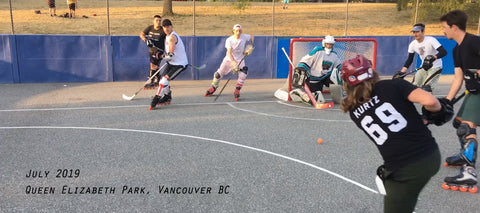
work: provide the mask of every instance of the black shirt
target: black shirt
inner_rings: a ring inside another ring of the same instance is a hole
[[[151,25],[146,28],[145,28],[143,32],[146,36],[150,37],[153,42],[155,46],[163,50],[165,49],[165,43],[164,45],[166,35],[164,32],[162,27],[158,30],[155,29],[153,25]]]
[[[480,69],[480,37],[467,33],[466,33],[465,37],[460,45],[457,44],[453,50],[453,54],[454,62],[455,67],[460,67],[464,71],[467,69]]]
[[[413,103],[408,100],[408,95],[417,87],[402,79],[397,79],[393,80],[385,80],[377,82],[374,86],[370,101],[350,111],[350,117],[359,128],[362,129],[378,148],[384,161],[385,167],[389,170],[397,169],[426,155],[439,148],[438,147],[430,131],[424,124]]]

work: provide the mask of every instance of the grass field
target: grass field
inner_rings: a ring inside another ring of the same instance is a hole
[[[252,3],[244,10],[235,9],[230,2],[195,2],[195,9],[192,1],[185,2],[173,1],[173,8],[175,16],[166,18],[172,19],[175,31],[181,35],[214,36],[222,36],[230,34],[231,26],[237,23],[243,24],[245,33],[257,35],[294,36],[322,36],[328,34],[336,36],[344,36],[346,28],[346,3],[290,3],[288,10],[283,10],[280,2],[276,3],[274,8],[272,3]],[[163,1],[109,1],[109,19],[107,16],[106,1],[90,0],[78,0],[77,18],[71,19],[59,17],[50,17],[45,0],[17,0],[12,1],[14,29],[16,34],[68,34],[101,35],[108,34],[108,25],[110,25],[110,35],[138,35],[140,31],[150,24],[154,14],[161,14],[163,9]],[[396,11],[396,4],[386,3],[350,3],[349,8],[347,35],[410,35],[410,30],[413,23],[410,16],[411,11]],[[0,34],[12,34],[12,26],[10,17],[9,2],[4,0],[0,2]],[[426,35],[444,35],[438,22],[426,23],[427,27]],[[68,12],[65,0],[57,0],[57,15],[64,14]],[[468,31],[476,34],[476,24],[470,24]],[[34,10],[40,10],[42,14],[35,14]],[[195,20],[193,14],[195,10]]]

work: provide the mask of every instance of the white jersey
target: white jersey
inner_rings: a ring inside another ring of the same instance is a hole
[[[339,57],[336,52],[332,50],[328,56],[322,47],[317,46],[308,54],[301,58],[300,63],[300,67],[302,63],[308,66],[306,70],[310,70],[310,75],[314,77],[321,77],[332,72],[334,68],[339,68],[337,67],[341,65],[341,61]],[[310,79],[313,80],[315,79]]]
[[[239,39],[236,39],[233,35],[227,38],[225,45],[225,48],[230,49],[235,60],[238,62],[243,58],[243,54],[247,43],[251,38],[251,36],[247,34],[240,34],[240,35]],[[229,58],[228,53],[225,57],[225,60],[230,61],[230,56]]]
[[[413,40],[409,45],[408,50],[409,53],[418,53],[422,61],[422,65],[424,58],[428,55],[435,55],[439,52],[436,49],[441,46],[441,45],[437,39],[431,36],[425,36],[423,41],[419,43],[417,40]],[[433,62],[433,67],[442,67],[442,61],[443,60],[439,59]]]
[[[172,36],[175,36],[177,39],[177,43],[175,44],[175,48],[173,52],[174,54],[171,61],[169,61],[169,64],[186,66],[188,63],[188,59],[186,54],[185,47],[179,35],[174,31],[171,34],[166,36],[165,43],[165,50],[167,53],[172,51],[169,50],[169,44]]]

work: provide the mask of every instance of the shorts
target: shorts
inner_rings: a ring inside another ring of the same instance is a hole
[[[49,8],[55,8],[56,7],[55,4],[55,0],[48,0],[46,1],[49,6]]]
[[[75,5],[77,4],[73,3],[68,5],[69,9],[75,11]]]
[[[480,125],[480,115],[479,111],[480,107],[480,94],[474,94],[468,93],[465,97],[463,102],[458,112],[457,116],[461,118],[462,121],[470,121],[476,124],[476,125]]]
[[[160,63],[162,59],[159,53],[158,49],[154,48],[151,48],[149,49],[150,63],[154,64],[158,66]]]
[[[384,198],[384,212],[392,213],[393,212],[413,212],[418,199],[419,194],[425,185],[427,184],[431,177],[435,175],[440,170],[441,158],[440,152],[437,147],[433,152],[427,154],[423,157],[401,168],[391,171],[386,170],[385,173],[386,179],[384,183],[387,194]]]
[[[167,61],[167,68],[165,70],[162,74],[162,76],[168,75],[170,80],[174,80],[179,74],[185,70],[186,70],[187,66],[178,65],[174,65],[170,64]]]

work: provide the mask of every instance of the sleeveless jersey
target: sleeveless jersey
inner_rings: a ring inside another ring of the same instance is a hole
[[[175,31],[172,31],[172,33],[166,37],[165,42],[165,51],[166,53],[171,52],[169,49],[169,42],[171,36],[175,36],[177,39],[177,43],[175,44],[175,48],[173,52],[174,54],[171,61],[169,61],[169,64],[175,65],[179,65],[186,66],[188,63],[188,59],[186,54],[185,47],[181,38]]]
[[[339,67],[342,63],[339,57],[336,52],[332,50],[328,56],[324,51],[323,47],[317,46],[307,55],[301,58],[299,67],[300,65],[310,71],[310,75],[313,77],[321,77],[330,73],[335,68]],[[311,78],[311,80],[315,80],[315,78]]]
[[[377,82],[374,86],[370,101],[361,105],[350,111],[350,117],[359,128],[362,129],[378,148],[383,159],[385,167],[390,170],[400,168],[405,165],[430,153],[438,148],[434,138],[433,138],[429,129],[424,125],[422,120],[413,103],[408,100],[408,95],[417,87],[402,79],[397,79],[393,80],[385,80]]]
[[[236,39],[233,35],[227,38],[226,42],[225,43],[225,48],[230,49],[231,49],[234,59],[238,62],[243,58],[243,54],[247,43],[251,38],[251,36],[247,34],[240,34],[240,35],[239,39]],[[226,54],[225,59],[228,61],[230,61],[230,57],[227,55]]]
[[[425,36],[423,41],[419,43],[417,40],[413,40],[409,45],[408,50],[409,53],[413,53],[416,52],[422,60],[422,64],[424,59],[427,55],[435,55],[439,52],[436,49],[440,47],[441,45],[437,39],[431,36]],[[442,67],[442,60],[435,60],[433,63],[433,67]]]

